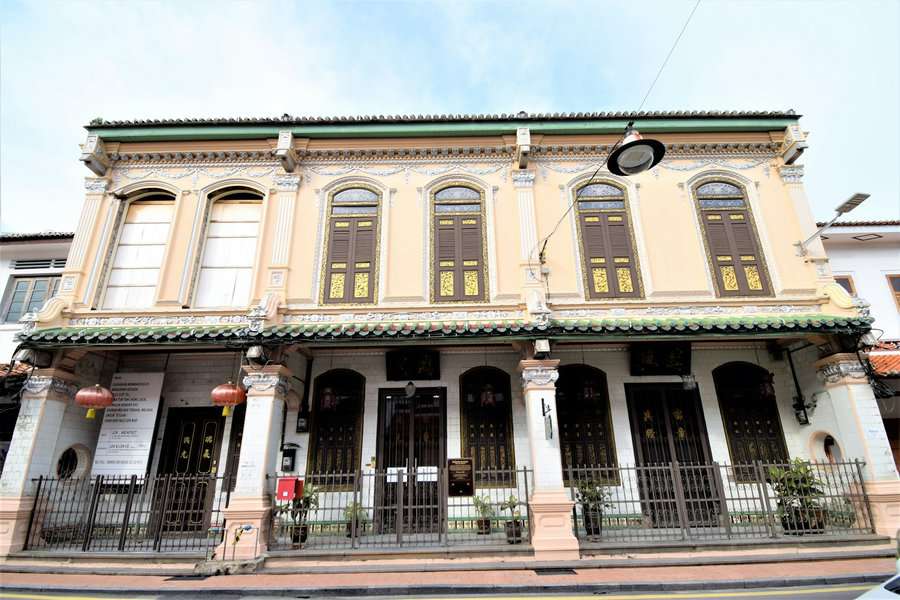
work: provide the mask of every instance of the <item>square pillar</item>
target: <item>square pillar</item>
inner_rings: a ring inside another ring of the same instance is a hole
[[[0,483],[0,556],[5,556],[23,549],[29,520],[34,503],[32,480],[40,476],[54,475],[53,453],[60,433],[66,408],[77,390],[76,378],[73,374],[59,369],[42,369],[35,372],[27,381],[22,396],[20,410]]]
[[[267,486],[267,475],[275,472],[281,438],[281,428],[286,394],[290,388],[289,377],[291,373],[285,366],[273,365],[260,368],[244,367],[245,375],[242,382],[247,390],[247,407],[235,489],[224,512],[226,523],[225,540],[216,550],[214,560],[248,560],[260,556],[267,548],[269,522],[272,503]]]
[[[579,558],[579,546],[572,529],[571,519],[573,506],[563,481],[555,398],[558,360],[523,360],[518,364],[522,377],[532,465],[534,472],[534,492],[529,500],[532,516],[532,543],[536,560],[570,560]]]
[[[879,408],[865,369],[855,354],[838,353],[815,362],[815,366],[831,398],[838,422],[837,441],[843,448],[845,458],[861,458],[866,463],[863,471],[864,485],[869,498],[875,530],[880,534],[896,538],[900,523],[900,482]]]

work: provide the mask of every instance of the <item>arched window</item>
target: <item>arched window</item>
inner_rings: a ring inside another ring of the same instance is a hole
[[[312,409],[307,473],[311,482],[317,485],[344,485],[352,482],[352,474],[358,470],[359,463],[363,408],[365,392],[365,378],[354,370],[336,369],[321,375],[315,379],[314,386],[315,395]]]
[[[556,383],[556,397],[560,444],[564,479],[569,480],[569,468],[614,467],[617,463],[614,437],[611,425],[609,400],[606,377],[602,371],[585,365],[567,365],[559,368],[559,377]]]
[[[749,464],[759,461],[767,463],[783,463],[789,460],[783,431],[777,407],[772,375],[764,369],[754,364],[733,361],[712,370],[719,407],[721,412],[731,459],[734,464]],[[750,469],[736,469],[736,476],[743,481],[753,481],[755,477]]]
[[[471,187],[460,185],[453,185],[436,190],[432,196],[433,243],[432,254],[433,289],[432,296],[434,302],[453,302],[484,301],[486,297],[486,260],[484,239],[484,205],[482,192]]]
[[[767,270],[764,262],[746,195],[742,188],[724,181],[711,181],[696,186],[695,193],[708,256],[719,296],[766,296],[771,294]]]
[[[253,285],[253,272],[262,207],[262,194],[245,188],[229,188],[215,193],[211,199],[211,206],[197,284],[195,306],[199,308],[226,307],[247,307],[250,303]]]
[[[628,214],[625,190],[608,183],[590,183],[577,189],[576,213],[578,221],[587,296],[591,299],[616,298],[635,298],[641,296],[641,284],[638,272],[637,259]]]
[[[357,186],[343,189],[334,193],[330,196],[326,260],[324,264],[324,286],[321,300],[325,303],[346,304],[360,304],[373,303],[375,299],[378,245],[380,195],[372,189]]]
[[[495,483],[507,483],[512,480],[515,463],[512,424],[512,405],[510,391],[510,377],[506,372],[496,368],[484,366],[468,370],[460,377],[461,432],[462,456],[473,460],[477,483],[484,485]],[[495,473],[490,471],[504,471]]]
[[[134,309],[151,307],[154,302],[174,208],[174,195],[166,191],[153,189],[136,192],[127,198],[127,209],[120,227],[117,241],[107,279],[102,305],[103,309]]]

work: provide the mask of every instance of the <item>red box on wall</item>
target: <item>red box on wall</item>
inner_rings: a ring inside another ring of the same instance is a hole
[[[276,494],[276,501],[285,502],[291,501],[302,496],[304,482],[302,478],[296,477],[283,477],[277,479]]]

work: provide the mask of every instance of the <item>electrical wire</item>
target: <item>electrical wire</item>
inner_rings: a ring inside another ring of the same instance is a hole
[[[542,266],[545,261],[545,250],[550,239],[575,206],[582,192],[594,179],[600,171],[607,163],[608,159],[624,139],[624,133],[609,152],[601,163],[586,182],[576,193],[574,198],[549,234],[536,243],[529,254],[528,261],[528,268],[532,279],[538,280],[532,266],[535,251],[540,247],[538,255],[538,261]],[[640,113],[687,28],[702,0],[697,0],[674,41],[643,98],[637,112]],[[626,131],[635,123],[631,120],[626,127]]]

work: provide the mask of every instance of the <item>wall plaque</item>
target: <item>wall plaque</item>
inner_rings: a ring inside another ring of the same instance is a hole
[[[161,371],[144,373],[117,373],[113,376],[111,388],[114,398],[113,405],[105,409],[96,448],[91,475],[117,476],[144,475],[147,471],[164,375]]]
[[[474,495],[474,472],[473,459],[469,458],[457,458],[455,459],[448,459],[448,493],[449,497],[469,497]]]
[[[427,380],[435,380],[440,379],[440,353],[435,350],[420,348],[410,348],[391,351],[386,353],[386,370],[387,380],[392,381]]]

